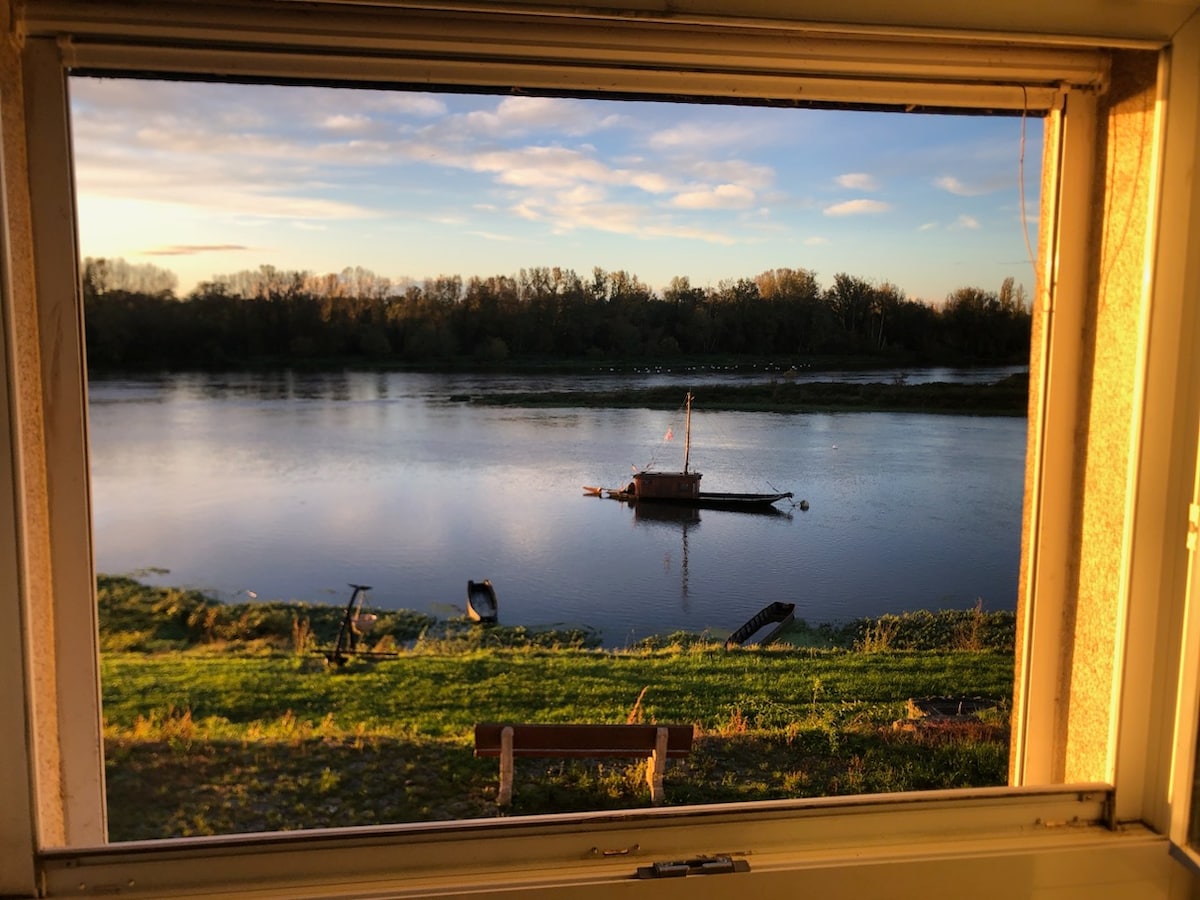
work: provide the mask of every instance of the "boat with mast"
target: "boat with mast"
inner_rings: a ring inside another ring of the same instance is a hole
[[[690,469],[691,412],[693,395],[688,391],[685,401],[685,433],[683,466],[680,472],[637,471],[625,488],[604,490],[605,496],[633,503],[662,503],[707,508],[764,512],[771,509],[776,502],[792,498],[792,492],[757,493],[709,492],[699,490],[702,474]],[[599,489],[584,487],[585,492],[595,494]]]

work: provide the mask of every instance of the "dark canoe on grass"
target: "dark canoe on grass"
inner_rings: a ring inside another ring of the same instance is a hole
[[[480,582],[469,580],[467,591],[467,614],[470,619],[477,622],[490,623],[496,622],[498,613],[496,593],[490,580],[486,579]]]
[[[786,627],[793,622],[795,604],[776,601],[765,607],[732,634],[725,643],[725,650],[744,645],[764,628],[774,626],[760,638],[752,642],[759,646],[765,646],[775,640]]]

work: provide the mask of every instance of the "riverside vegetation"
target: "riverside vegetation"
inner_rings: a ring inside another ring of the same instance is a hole
[[[823,287],[812,269],[779,268],[705,287],[693,286],[685,275],[657,293],[630,272],[593,269],[589,276],[558,267],[530,267],[511,275],[467,278],[445,275],[419,283],[397,283],[358,267],[321,275],[307,271],[283,271],[270,266],[213,278],[177,299],[174,274],[156,267],[88,257],[82,266],[88,365],[93,372],[166,369],[401,367],[444,368],[613,365],[621,362],[694,365],[733,360],[768,360],[785,365],[842,368],[849,362],[874,367],[1023,364],[1028,361],[1032,317],[1023,288],[1007,277],[997,291],[963,286],[937,302],[911,298],[897,286],[838,273]]]
[[[694,804],[1003,784],[1007,778],[1009,702],[1013,677],[1014,614],[981,609],[917,612],[838,624],[797,624],[776,647],[724,651],[719,635],[681,633],[661,636],[618,650],[599,650],[597,636],[585,630],[549,632],[435,619],[417,612],[380,610],[367,646],[392,655],[327,666],[319,648],[331,646],[343,612],[342,607],[279,602],[219,603],[199,592],[147,586],[128,577],[100,576],[98,588],[109,829],[112,840],[472,818],[496,816],[497,761],[472,756],[472,725],[478,721],[569,722],[585,709],[587,721],[692,723],[697,735],[692,755],[667,767],[667,803]],[[512,815],[641,807],[649,802],[640,762],[518,760]],[[933,696],[979,697],[995,706],[969,721],[905,726],[909,699]]]

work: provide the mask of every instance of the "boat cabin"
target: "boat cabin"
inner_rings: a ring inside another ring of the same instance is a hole
[[[639,499],[673,500],[678,501],[699,499],[701,474],[696,472],[639,472],[633,476],[633,494]]]

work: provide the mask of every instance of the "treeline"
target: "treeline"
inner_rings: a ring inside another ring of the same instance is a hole
[[[777,269],[710,287],[693,287],[686,277],[676,277],[660,295],[627,272],[595,269],[587,279],[566,268],[524,268],[515,276],[472,277],[446,276],[401,286],[361,268],[325,275],[263,267],[203,282],[183,298],[175,296],[173,276],[154,267],[90,258],[83,262],[83,285],[89,365],[94,368],[211,368],[270,364],[293,365],[330,361],[409,365],[585,360],[661,360],[747,356],[763,358],[874,357],[906,364],[1022,363],[1029,358],[1030,316],[1023,289],[1008,277],[996,292],[967,286],[950,294],[940,308],[908,297],[892,283],[877,284],[843,273],[822,289],[812,270]]]

